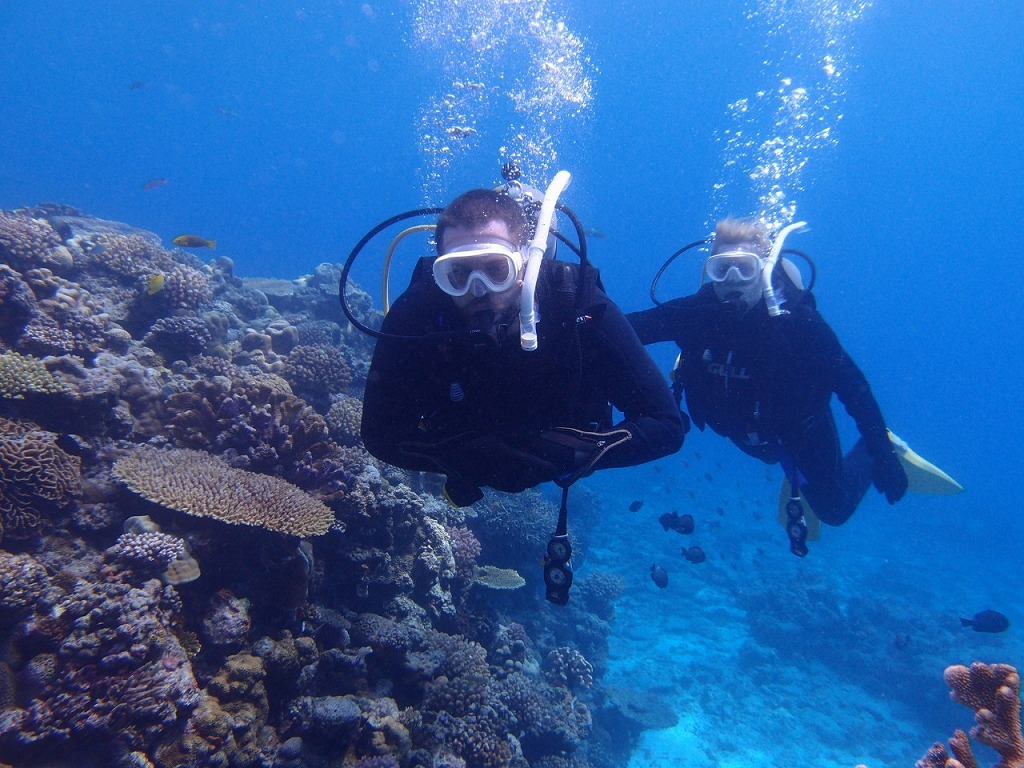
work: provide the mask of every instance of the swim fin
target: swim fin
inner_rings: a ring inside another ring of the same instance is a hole
[[[907,444],[889,429],[888,436],[908,477],[908,490],[915,493],[940,495],[961,493],[964,489],[959,483],[946,473],[917,454]]]
[[[821,522],[805,499],[802,495],[800,501],[802,507],[807,528],[807,541],[816,541],[820,539],[821,533]],[[780,525],[786,528],[788,524],[787,505],[791,497],[791,486],[788,478],[784,478],[779,497],[777,518]]]

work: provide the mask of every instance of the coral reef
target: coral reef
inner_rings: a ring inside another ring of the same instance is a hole
[[[600,755],[610,738],[598,735],[592,713],[612,711],[600,683],[616,586],[611,578],[584,579],[581,600],[561,613],[551,611],[533,582],[556,511],[540,494],[493,495],[476,510],[451,509],[440,496],[438,478],[379,464],[361,446],[359,397],[374,343],[347,324],[336,303],[340,265],[323,264],[296,281],[239,279],[224,256],[205,264],[182,250],[165,250],[155,235],[62,206],[46,204],[0,215],[0,524],[0,762],[26,768],[125,766],[209,768],[309,768],[330,765],[367,768],[615,765]],[[366,294],[350,285],[350,303],[370,326],[381,320]],[[594,506],[583,492],[574,495],[574,518],[585,536]],[[623,764],[641,729],[636,725],[621,742],[615,759]],[[582,560],[586,543],[573,539]]]
[[[31,425],[0,418],[0,534],[12,538],[26,538],[35,534],[46,522],[43,512],[68,505],[81,488],[80,458],[67,453],[57,445],[57,435],[35,428]]]
[[[1024,768],[1024,738],[1021,731],[1020,706],[1020,677],[1015,668],[1006,664],[987,664],[974,661],[969,668],[962,665],[953,665],[946,668],[944,678],[951,691],[951,698],[975,711],[976,726],[971,729],[970,736],[999,753],[1002,761],[994,768]],[[917,763],[918,768],[977,768],[978,764],[966,734],[958,729],[949,741],[949,754],[941,743],[935,743]]]
[[[186,449],[165,450],[144,446],[136,449],[128,456],[116,462],[113,468],[114,475],[132,490],[148,500],[169,508],[200,517],[208,517],[234,525],[247,525],[296,536],[317,536],[327,532],[334,521],[333,512],[322,503],[283,480],[233,468],[202,452]]]

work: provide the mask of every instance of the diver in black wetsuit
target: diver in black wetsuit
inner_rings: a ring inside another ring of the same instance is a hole
[[[519,204],[503,192],[480,189],[459,196],[442,214],[436,227],[437,258],[421,260],[410,285],[385,316],[368,375],[363,404],[362,439],[368,451],[384,461],[408,469],[447,474],[446,493],[459,506],[480,499],[482,486],[514,492],[551,480],[565,486],[596,469],[638,464],[672,453],[683,443],[683,419],[662,376],[617,306],[605,295],[595,269],[544,258],[534,294],[539,311],[537,350],[523,351],[520,336],[520,301],[524,280],[523,247],[530,238],[529,224]],[[611,404],[625,417],[613,424]]]
[[[812,294],[798,289],[799,272],[782,258],[769,277],[781,312],[772,317],[767,310],[764,277],[770,251],[764,229],[750,221],[727,220],[719,222],[704,272],[710,281],[695,294],[626,316],[644,344],[673,340],[682,352],[675,372],[677,395],[684,393],[690,418],[702,431],[706,425],[735,443],[744,452],[767,463],[781,463],[788,479],[802,492],[817,518],[829,525],[841,525],[852,515],[872,481],[892,505],[905,494],[909,480],[890,441],[882,413],[864,376],[818,311]],[[855,422],[861,437],[844,458],[829,400],[834,392]],[[794,553],[807,553],[800,540]]]

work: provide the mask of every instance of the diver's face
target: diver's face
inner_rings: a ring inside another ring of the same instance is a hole
[[[468,317],[476,317],[483,322],[489,318],[492,323],[501,318],[519,299],[522,283],[522,269],[516,279],[508,289],[499,292],[472,290],[461,296],[450,296],[461,313]],[[470,228],[451,226],[445,229],[440,251],[443,254],[455,248],[485,243],[500,243],[506,245],[511,250],[518,250],[519,245],[514,242],[506,222],[502,220],[491,220],[485,224]]]
[[[755,243],[749,242],[719,244],[715,252],[708,260],[706,268],[712,281],[714,290],[719,301],[738,305],[745,311],[756,305],[762,297],[760,253]]]

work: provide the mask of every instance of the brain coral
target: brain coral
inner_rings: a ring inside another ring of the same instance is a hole
[[[67,453],[56,444],[57,435],[37,428],[33,425],[0,419],[0,519],[5,534],[14,538],[22,538],[32,535],[44,522],[39,510],[46,505],[62,507],[68,504],[79,491],[81,484],[80,459]]]
[[[324,504],[282,479],[233,468],[205,452],[186,449],[164,450],[143,446],[116,462],[113,468],[114,476],[139,495],[163,506],[197,516],[213,518],[227,523],[260,527],[271,531],[303,537],[321,535],[327,532],[334,520],[333,512]]]

